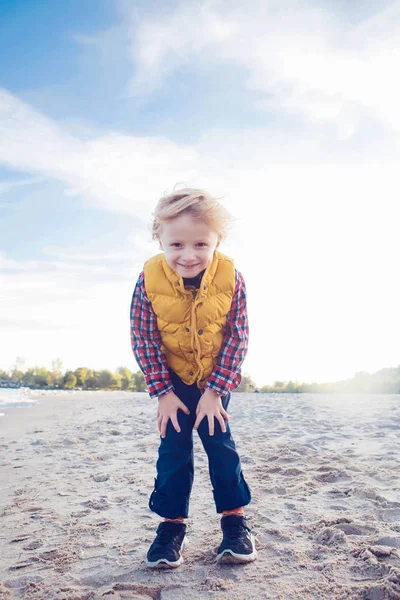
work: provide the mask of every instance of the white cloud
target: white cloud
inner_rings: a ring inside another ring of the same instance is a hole
[[[232,64],[243,69],[246,85],[265,94],[264,106],[267,110],[305,118],[316,123],[330,121],[337,123],[339,138],[349,138],[359,126],[360,119],[365,113],[399,130],[400,87],[395,77],[400,57],[400,4],[398,0],[368,19],[355,24],[346,19],[346,13],[336,13],[305,1],[291,0],[287,2],[250,0],[245,3],[237,1],[183,2],[173,11],[158,17],[153,14],[132,31],[132,55],[136,71],[130,87],[136,93],[145,93],[158,88],[173,70],[190,65],[196,69],[196,63]]]
[[[172,188],[176,181],[183,177],[190,180],[194,175],[195,150],[183,144],[179,145],[165,138],[151,137],[135,137],[112,133],[86,139],[87,131],[84,140],[70,133],[5,90],[0,91],[0,162],[15,169],[52,178],[65,184],[67,194],[74,195],[79,194],[88,202],[107,210],[134,214],[139,219],[147,221],[154,199],[161,195],[166,187]]]

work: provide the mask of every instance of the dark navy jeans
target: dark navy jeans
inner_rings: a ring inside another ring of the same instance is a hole
[[[186,385],[175,373],[171,372],[171,377],[175,393],[190,411],[189,416],[178,409],[178,420],[181,430],[179,434],[169,420],[165,438],[161,438],[156,466],[157,472],[154,489],[150,497],[149,506],[152,511],[163,517],[169,518],[188,517],[190,495],[194,477],[193,434],[193,427],[196,420],[196,410],[201,394],[196,384]],[[207,416],[199,424],[198,432],[208,457],[210,478],[217,512],[220,513],[224,510],[231,510],[249,504],[251,497],[250,489],[243,476],[239,456],[227,421],[225,434],[215,418],[214,436],[209,436]],[[230,398],[230,394],[221,398],[224,409],[227,410]]]

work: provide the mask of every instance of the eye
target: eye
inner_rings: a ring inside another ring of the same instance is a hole
[[[206,243],[202,242],[201,242],[197,244],[197,246],[202,247],[206,247],[207,245]]]
[[[172,242],[171,246],[177,248],[181,247],[181,244],[177,242],[173,243]]]

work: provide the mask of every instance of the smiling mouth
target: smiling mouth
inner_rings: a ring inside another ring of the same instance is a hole
[[[195,267],[198,267],[199,265],[200,264],[186,265],[179,264],[179,266],[187,269],[191,269]]]

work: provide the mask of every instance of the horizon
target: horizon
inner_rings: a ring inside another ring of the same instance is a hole
[[[68,372],[75,373],[80,369],[86,369],[89,371],[98,373],[104,371],[110,372],[113,374],[117,373],[119,369],[128,369],[133,375],[141,372],[140,368],[136,365],[136,372],[125,365],[119,365],[116,369],[106,368],[95,369],[89,366],[80,365],[74,369],[65,369],[62,363],[60,364],[60,359],[56,359],[52,361],[53,365],[49,368],[42,365],[37,365],[26,368],[21,362],[21,358],[19,357],[20,364],[18,364],[18,359],[12,368],[8,369],[8,374],[11,378],[12,370],[18,370],[25,374],[30,369],[35,369],[39,370],[44,369],[50,373],[54,373],[58,372],[65,376]],[[351,377],[335,381],[300,381],[295,379],[281,380],[276,380],[273,382],[255,382],[250,372],[242,372],[242,378],[250,378],[254,388],[257,389],[269,386],[273,387],[281,383],[285,384],[306,385],[332,385],[355,379],[360,375],[369,377],[373,377],[383,371],[392,370],[400,370],[400,365],[392,367],[385,367],[375,372],[371,373],[364,371],[355,372]],[[0,368],[0,371],[7,373],[7,370]]]
[[[304,1],[228,3],[136,2],[134,7],[124,0],[87,1],[84,6],[76,0],[59,5],[44,0],[34,3],[6,0],[0,10],[0,111],[0,369],[9,370],[19,356],[31,367],[39,363],[47,369],[56,355],[68,371],[90,362],[96,370],[121,366],[139,371],[130,348],[129,309],[134,285],[145,260],[159,251],[150,233],[151,214],[159,197],[179,183],[206,189],[220,199],[236,221],[221,251],[233,257],[247,284],[250,331],[249,352],[241,371],[266,386],[276,381],[331,382],[350,378],[359,372],[373,373],[400,363],[398,350],[400,294],[396,278],[400,242],[397,230],[397,189],[400,128],[399,108],[400,90],[396,83],[400,20],[400,1],[334,3]]]

